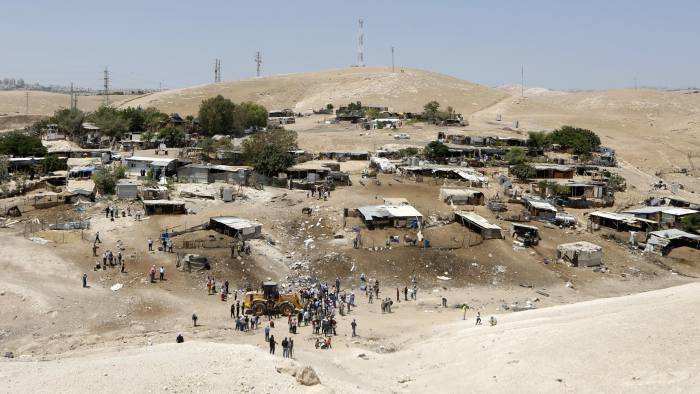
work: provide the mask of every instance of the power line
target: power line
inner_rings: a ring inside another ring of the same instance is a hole
[[[261,68],[262,60],[260,51],[259,50],[256,54],[255,60],[256,64],[256,73],[257,77],[260,77]]]
[[[110,74],[107,66],[105,66],[104,73],[104,93],[103,91],[104,99],[104,106],[108,106],[109,104],[109,94]]]

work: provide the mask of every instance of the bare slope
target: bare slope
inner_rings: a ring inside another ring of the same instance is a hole
[[[486,107],[505,97],[506,93],[438,73],[414,69],[405,69],[401,72],[392,73],[388,68],[349,68],[344,69],[305,73],[280,75],[236,81],[230,81],[156,93],[122,103],[123,106],[154,106],[165,112],[177,112],[183,115],[196,113],[202,100],[220,94],[237,102],[249,100],[257,102],[271,109],[279,109],[290,108],[300,112],[321,108],[327,104],[342,105],[359,100],[368,105],[387,106],[396,111],[421,111],[424,104],[433,99],[438,101],[444,106],[452,106],[456,111],[469,114]]]
[[[58,109],[63,108],[68,108],[70,105],[70,95],[66,94],[38,91],[29,91],[29,115],[42,115],[46,116],[51,115]],[[15,90],[17,91],[0,91],[0,116],[23,115],[26,113],[26,91]],[[84,111],[95,111],[103,102],[103,96],[78,96],[78,108]],[[121,101],[129,98],[133,96],[110,96],[111,102]]]

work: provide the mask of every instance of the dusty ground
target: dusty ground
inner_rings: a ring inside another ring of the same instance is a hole
[[[138,222],[132,217],[107,220],[102,211],[107,205],[130,206],[126,202],[100,201],[80,212],[77,205],[29,211],[9,229],[0,229],[0,352],[13,352],[17,358],[0,362],[1,392],[111,390],[118,382],[129,391],[246,392],[299,391],[303,387],[286,374],[274,372],[280,360],[266,356],[261,329],[252,333],[235,332],[229,313],[231,303],[206,294],[206,275],[229,281],[236,291],[270,278],[292,287],[301,279],[340,280],[343,287],[356,293],[358,306],[350,316],[341,317],[333,351],[316,351],[309,328],[301,328],[295,339],[298,365],[312,365],[323,383],[308,390],[314,392],[414,392],[511,391],[516,384],[538,392],[658,391],[689,392],[697,385],[696,334],[697,283],[700,272],[700,255],[694,250],[678,249],[665,258],[646,257],[623,243],[585,232],[583,227],[566,230],[537,224],[543,239],[534,249],[513,249],[511,238],[484,241],[458,224],[439,225],[424,230],[433,247],[425,249],[402,244],[384,247],[385,236],[406,234],[404,229],[366,230],[356,218],[343,218],[342,209],[381,203],[383,197],[405,197],[427,217],[449,216],[453,209],[437,199],[443,181],[426,180],[421,183],[391,175],[379,175],[379,184],[359,179],[366,162],[341,162],[342,169],[350,172],[354,185],[335,189],[328,201],[309,198],[303,190],[243,188],[235,202],[185,198],[190,215],[152,216]],[[367,69],[368,76],[385,82],[362,89],[360,71],[328,72],[310,87],[310,74],[269,78],[290,88],[288,93],[266,90],[266,103],[303,110],[336,96],[342,104],[361,94],[407,106],[435,98],[392,91],[404,78],[415,77],[414,87],[427,82],[456,86],[444,94],[457,110],[470,115],[470,126],[447,131],[477,135],[513,135],[570,124],[595,129],[607,144],[617,149],[629,191],[617,195],[615,211],[638,203],[650,193],[658,171],[669,166],[689,166],[687,152],[697,151],[697,96],[678,92],[633,91],[568,93],[529,90],[524,100],[499,91],[455,83],[438,75],[410,70],[398,76],[385,75],[386,71]],[[372,150],[388,144],[423,146],[444,129],[418,124],[399,129],[412,139],[394,140],[392,131],[363,132],[348,124],[325,125],[323,116],[309,116],[296,123],[301,148],[314,151],[325,149]],[[175,237],[175,253],[148,252],[146,239],[156,240],[163,228],[180,230],[200,224],[217,215],[240,216],[262,222],[264,238],[251,242],[252,255],[231,259],[226,236],[199,230]],[[227,91],[237,102],[255,93],[264,79],[160,93],[133,101],[184,114],[198,96]],[[557,244],[583,240],[603,245],[606,273],[552,263]],[[382,297],[392,297],[416,275],[419,300],[395,303],[393,314],[382,314],[378,303],[370,304],[358,288],[361,272],[381,283]],[[94,272],[91,242],[97,230],[102,239],[98,252],[121,250],[127,263],[124,275],[116,267]],[[176,270],[177,256],[184,253],[204,254],[213,262],[211,271],[190,274]],[[89,217],[92,227],[85,231],[50,231],[45,223]],[[694,199],[698,175],[661,174],[666,180],[680,180],[687,188],[679,194]],[[166,267],[166,281],[149,284],[145,276],[152,265]],[[498,327],[472,327],[477,310],[485,317],[496,314]],[[479,206],[473,209],[508,232],[511,225]],[[358,227],[364,243],[362,249],[352,249],[353,227]],[[216,191],[216,186],[186,185],[172,192],[177,199],[180,189]],[[350,338],[350,319],[357,318],[360,338]],[[202,240],[208,248],[185,249],[184,242]],[[278,340],[288,334],[281,320],[273,331]],[[183,332],[187,343],[179,348],[172,343],[177,332]],[[83,271],[88,273],[90,287],[84,290],[79,283]],[[456,305],[469,304],[467,324]],[[201,327],[191,328],[191,313],[199,314]],[[514,119],[520,120],[520,132],[507,130]],[[314,208],[311,218],[300,213],[305,206]],[[586,210],[573,210],[584,224]],[[496,194],[494,186],[483,191],[488,197]],[[443,295],[451,308],[438,307]],[[0,202],[5,207],[22,199]],[[504,115],[501,123],[494,121],[497,113]],[[124,384],[122,376],[137,376]],[[511,312],[524,307],[535,311]],[[45,226],[29,224],[39,219]]]

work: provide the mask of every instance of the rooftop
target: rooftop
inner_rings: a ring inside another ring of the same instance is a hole
[[[249,228],[253,227],[262,226],[260,223],[246,219],[237,217],[229,216],[223,216],[219,217],[213,217],[209,219],[211,220],[220,223],[226,226],[237,230],[241,230],[245,228]]]
[[[469,221],[475,224],[480,227],[487,229],[501,230],[501,228],[495,224],[490,223],[487,219],[475,213],[471,212],[460,211],[456,211],[455,214],[458,215],[464,219]]]

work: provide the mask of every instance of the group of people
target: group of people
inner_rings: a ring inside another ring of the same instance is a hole
[[[157,281],[155,280],[156,274],[156,265],[152,265],[150,269],[149,274],[150,283],[154,283]],[[165,280],[165,270],[164,266],[160,266],[158,270],[159,277],[159,281],[161,281]]]

